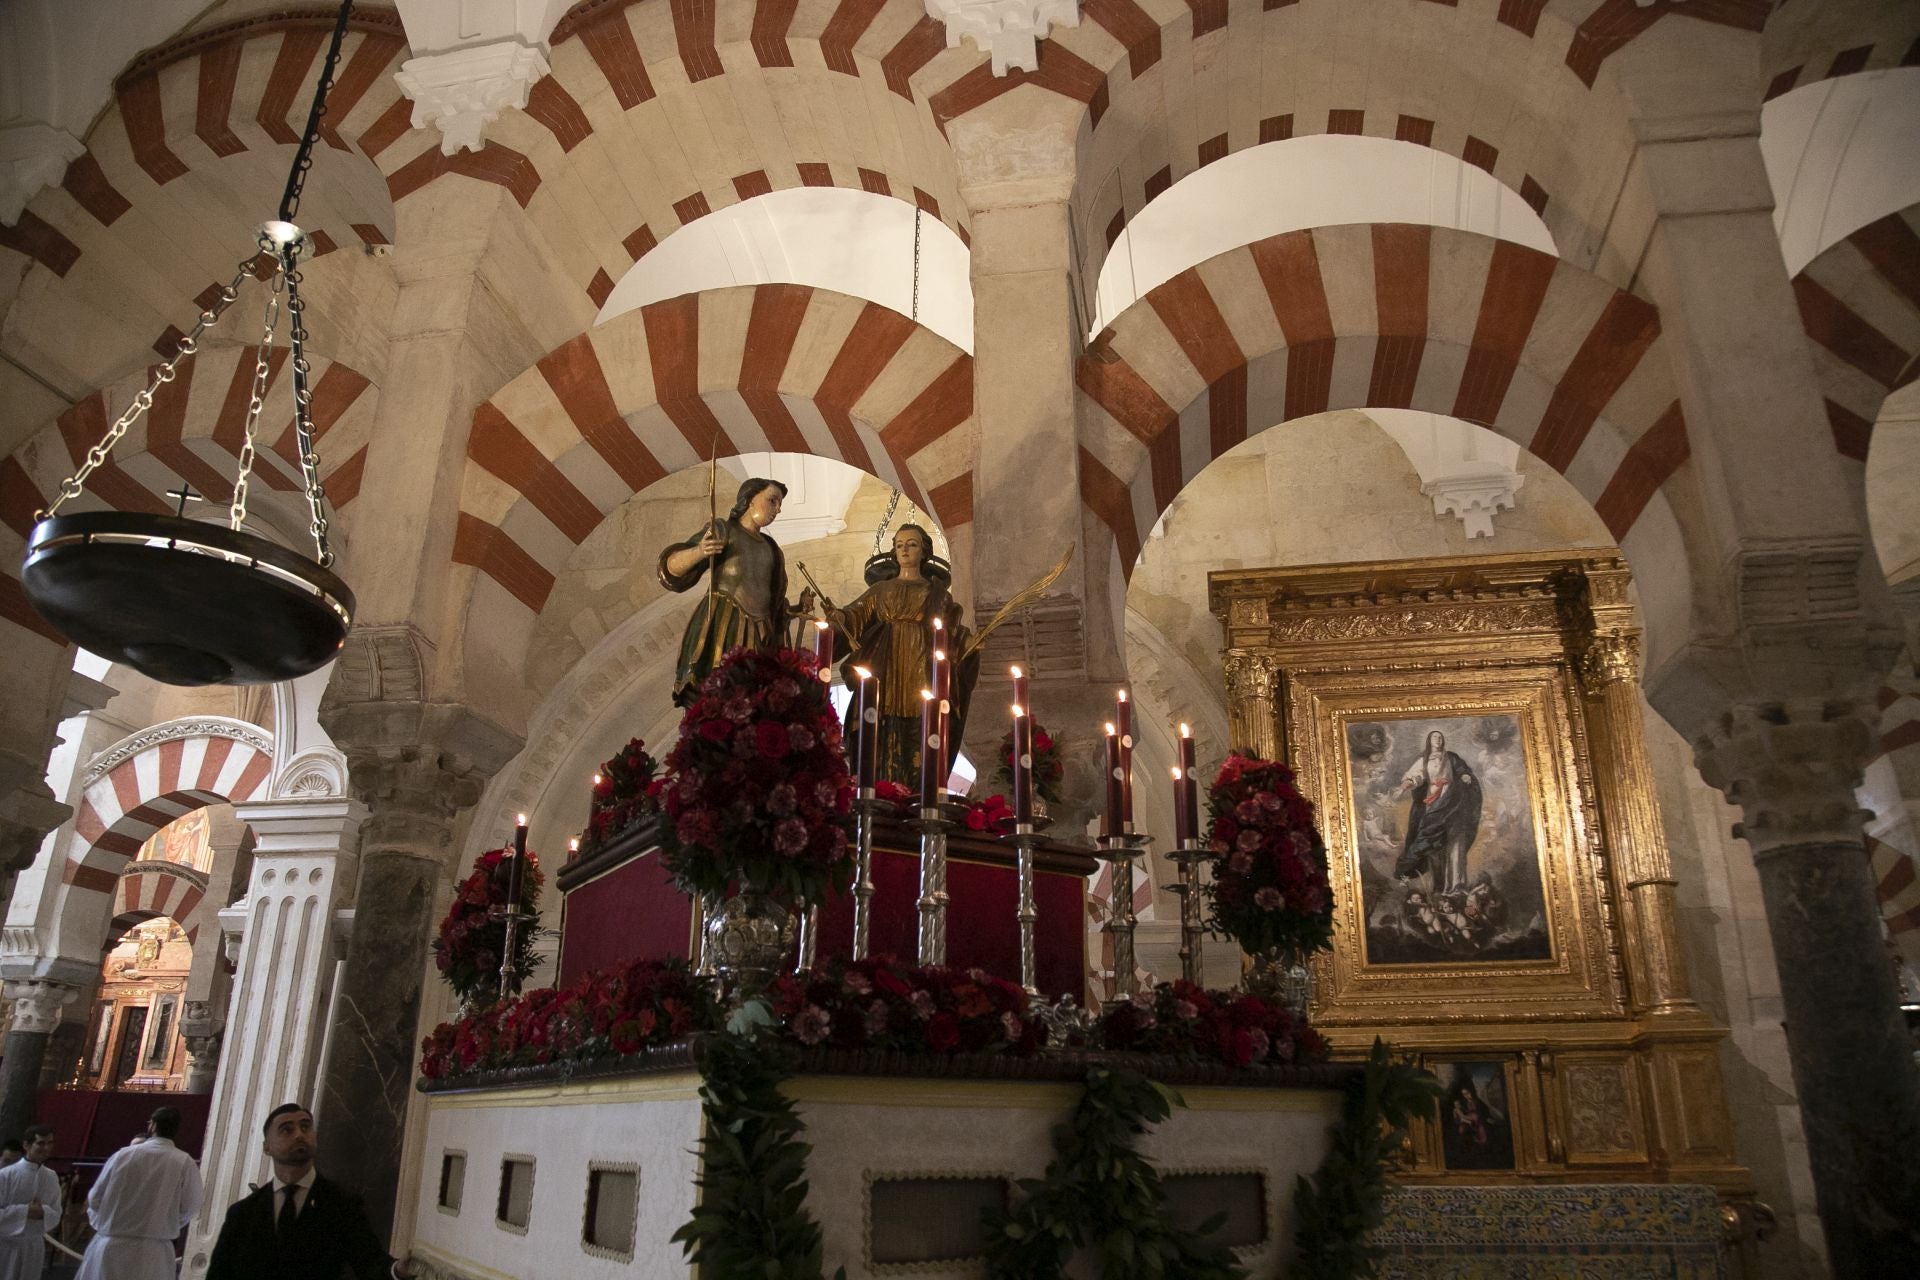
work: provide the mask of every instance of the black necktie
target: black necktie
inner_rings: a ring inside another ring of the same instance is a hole
[[[296,1194],[298,1187],[294,1184],[288,1184],[283,1189],[284,1198],[276,1220],[276,1234],[283,1242],[291,1235],[297,1217]]]

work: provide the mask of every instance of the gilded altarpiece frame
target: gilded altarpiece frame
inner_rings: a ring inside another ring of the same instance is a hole
[[[1448,1169],[1444,1114],[1415,1129],[1409,1180],[1491,1182],[1633,1178],[1709,1181],[1731,1201],[1751,1195],[1751,1180],[1735,1160],[1718,1056],[1725,1033],[1691,1000],[1678,932],[1673,878],[1645,755],[1630,574],[1617,552],[1505,555],[1212,573],[1209,600],[1227,635],[1224,656],[1235,745],[1291,762],[1317,808],[1329,851],[1337,913],[1333,951],[1315,958],[1312,1018],[1342,1056],[1362,1055],[1375,1036],[1443,1071],[1474,1063],[1488,1079],[1498,1063],[1500,1120],[1511,1128],[1512,1168]]]

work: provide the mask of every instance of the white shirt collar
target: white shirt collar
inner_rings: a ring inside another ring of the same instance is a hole
[[[304,1191],[310,1191],[317,1175],[317,1166],[310,1164],[305,1174],[290,1185],[298,1186]],[[272,1180],[274,1194],[278,1195],[284,1187],[290,1184],[281,1180],[276,1173]]]

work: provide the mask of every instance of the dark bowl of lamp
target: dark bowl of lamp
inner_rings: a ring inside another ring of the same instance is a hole
[[[301,555],[255,535],[175,516],[99,511],[45,518],[34,526],[21,576],[22,587],[36,611],[75,644],[163,683],[186,686],[267,684],[295,678],[320,668],[337,655],[352,620],[356,601],[339,577]]]

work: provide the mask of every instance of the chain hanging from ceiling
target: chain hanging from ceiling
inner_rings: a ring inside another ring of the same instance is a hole
[[[256,684],[288,679],[325,665],[342,645],[355,608],[353,595],[333,573],[326,496],[314,440],[311,379],[299,261],[312,247],[296,221],[353,5],[343,0],[275,218],[260,225],[253,250],[174,348],[36,518],[20,580],[34,608],[72,642],[169,684]],[[191,489],[179,489],[180,511],[171,517],[108,510],[61,515],[156,397],[237,299],[249,275],[263,282],[264,314],[225,530],[184,517]],[[294,430],[313,560],[246,531],[249,486],[257,459],[256,433],[272,378],[270,355],[283,307],[286,315]]]

